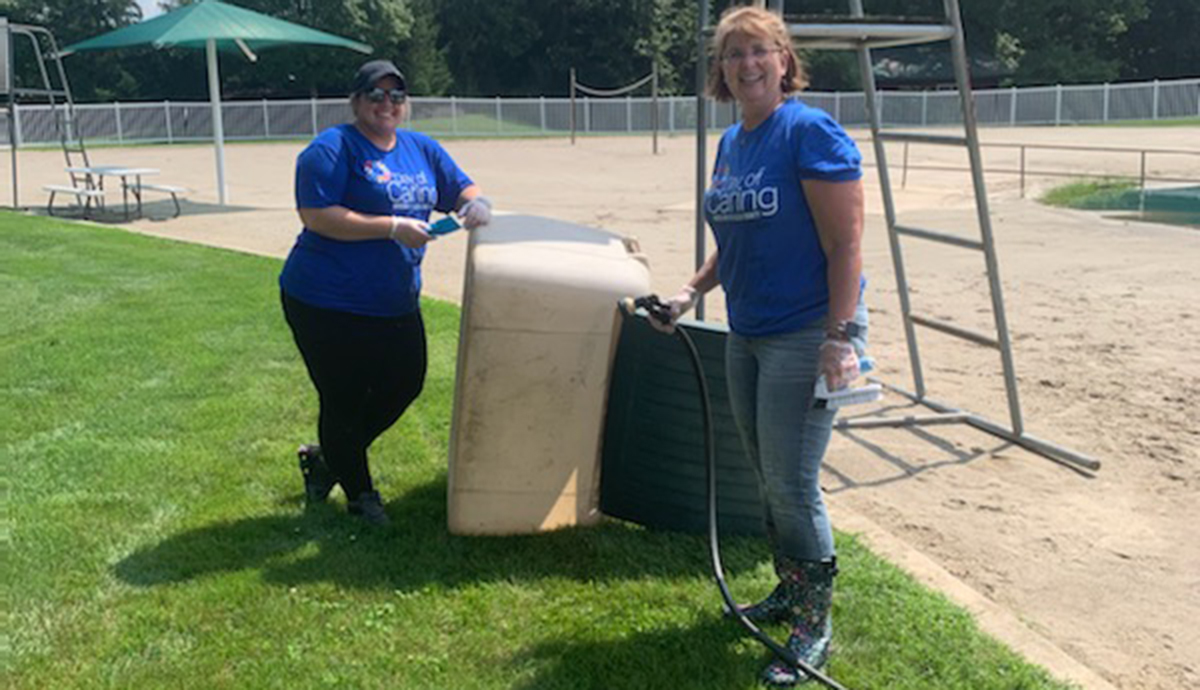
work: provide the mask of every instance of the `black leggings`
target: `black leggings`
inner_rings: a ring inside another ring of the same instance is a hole
[[[349,499],[356,499],[361,493],[374,490],[368,465],[367,450],[375,439],[394,424],[422,390],[427,368],[427,348],[423,322],[419,311],[397,318],[372,317],[314,307],[281,293],[284,314],[319,396],[320,411],[318,432],[324,458]]]

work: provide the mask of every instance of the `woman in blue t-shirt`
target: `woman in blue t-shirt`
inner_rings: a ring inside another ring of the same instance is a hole
[[[730,331],[726,355],[730,401],[744,445],[759,477],[767,530],[780,583],[764,601],[742,609],[753,621],[789,621],[792,630],[787,645],[813,667],[823,666],[829,653],[833,578],[837,571],[832,532],[818,481],[820,465],[831,434],[834,412],[814,402],[814,385],[822,374],[832,391],[858,377],[858,355],[865,343],[867,316],[862,300],[861,241],[863,214],[860,155],[853,141],[826,113],[788,98],[806,85],[806,76],[779,16],[752,6],[727,10],[717,27],[707,91],[720,102],[737,101],[743,118],[722,135],[703,211],[716,237],[717,250],[669,303],[675,319],[692,308],[698,296],[720,285],[725,291]],[[764,670],[765,683],[789,686],[804,679],[801,671],[776,660]]]
[[[318,444],[300,446],[299,459],[308,504],[323,502],[337,483],[344,488],[349,512],[375,525],[387,524],[388,518],[369,471],[367,451],[373,440],[394,424],[422,390],[427,365],[425,332],[419,307],[421,259],[430,240],[430,212],[455,213],[469,230],[490,222],[491,204],[439,144],[425,135],[399,129],[406,116],[407,91],[404,77],[390,60],[374,60],[361,65],[354,79],[350,101],[355,121],[322,131],[298,157],[295,178],[296,207],[304,226],[279,276],[284,313],[319,397]]]

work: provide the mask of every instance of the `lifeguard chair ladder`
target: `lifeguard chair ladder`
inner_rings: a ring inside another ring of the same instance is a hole
[[[862,0],[848,0],[848,16],[792,17],[784,14],[783,0],[768,0],[765,7],[782,16],[795,43],[803,49],[850,49],[857,52],[875,156],[914,386],[912,392],[879,380],[884,387],[934,411],[929,415],[844,419],[835,423],[837,429],[923,426],[964,423],[1079,471],[1098,470],[1100,461],[1026,433],[1021,408],[990,217],[968,63],[958,0],[943,0],[944,18],[930,20],[904,17],[868,18],[864,13]],[[981,239],[965,238],[943,232],[900,224],[897,220],[884,143],[891,141],[941,145],[967,149]],[[877,95],[871,57],[871,49],[949,41],[965,136],[882,131],[881,102]],[[902,236],[983,252],[995,324],[995,334],[981,333],[913,312],[901,250]],[[1005,380],[1010,420],[1010,427],[929,397],[926,388],[915,327],[920,326],[999,351]],[[707,125],[705,121],[704,60],[697,61],[697,181],[696,198],[697,268],[704,262],[704,222],[702,213]],[[701,0],[700,55],[704,55],[713,30],[708,23],[710,9],[708,0]]]
[[[20,144],[17,107],[18,101],[25,99],[43,100],[48,103],[64,155],[67,168],[90,167],[88,155],[76,123],[76,112],[66,72],[54,35],[47,29],[39,26],[9,23],[5,17],[0,18],[0,104],[7,112],[12,163],[13,207],[19,209],[17,151]],[[23,88],[17,87],[14,36],[30,40],[42,88]],[[85,174],[68,172],[73,187],[91,189],[96,186],[92,176]],[[53,62],[53,73],[46,63]]]

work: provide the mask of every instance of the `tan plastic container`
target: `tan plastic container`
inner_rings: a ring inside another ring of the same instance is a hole
[[[591,523],[598,519],[598,473],[603,414],[613,349],[617,305],[621,298],[649,293],[649,270],[635,246],[614,233],[546,218],[497,215],[489,226],[472,233],[467,259],[454,405],[449,452],[448,523],[452,534],[521,534]]]

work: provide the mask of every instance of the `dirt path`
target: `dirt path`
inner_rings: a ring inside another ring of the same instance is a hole
[[[1200,232],[1046,208],[1019,196],[1019,177],[997,174],[988,178],[998,250],[1027,432],[1101,459],[1104,468],[1090,478],[982,433],[959,427],[862,431],[836,435],[824,480],[838,525],[864,533],[883,553],[976,611],[988,629],[1059,674],[1091,687],[1173,690],[1200,686],[1200,542],[1194,535],[1200,514],[1200,423],[1193,407],[1200,394],[1200,306]],[[596,138],[572,146],[565,140],[455,141],[446,146],[504,210],[555,217],[636,236],[651,261],[655,290],[671,293],[690,275],[694,251],[694,142],[683,135],[662,141],[663,154],[651,156],[649,139]],[[162,181],[195,189],[181,219],[133,222],[131,230],[273,256],[284,256],[299,228],[291,204],[292,166],[299,144],[232,145],[227,152],[233,208],[216,208],[211,150],[204,147],[97,149],[93,162],[159,166]],[[991,329],[982,258],[977,254],[915,242],[904,245],[914,309],[970,328]],[[996,353],[923,331],[920,351],[930,395],[1004,422],[1009,420]],[[868,173],[867,263],[874,352],[886,380],[913,389],[874,171]],[[977,229],[968,177],[960,173],[911,169],[896,202],[905,223],[972,234]],[[1198,128],[985,130],[985,140],[1176,148],[1183,142],[1200,142]],[[427,258],[427,294],[460,300],[465,241],[461,235],[440,239]],[[1138,175],[1137,155],[1039,154],[1038,166]],[[43,201],[40,184],[62,181],[60,153],[22,152],[23,201]],[[1200,157],[1151,158],[1150,169],[1200,179]],[[955,164],[954,154],[912,150],[910,163]],[[169,200],[151,202],[151,216],[168,215]],[[1000,150],[986,154],[993,165],[1010,165]],[[720,298],[709,302],[709,317],[721,319]],[[902,158],[898,148],[888,154],[895,167]],[[1026,180],[1032,191],[1047,181]]]

